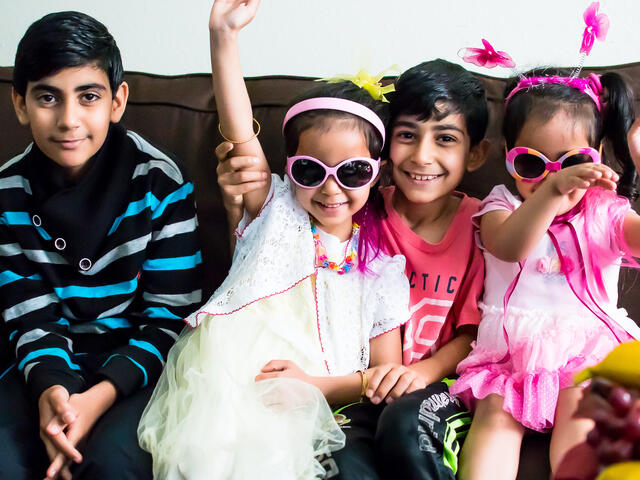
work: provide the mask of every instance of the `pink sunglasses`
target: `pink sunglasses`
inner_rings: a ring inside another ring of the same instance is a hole
[[[575,165],[593,162],[597,164],[601,163],[601,156],[598,151],[590,147],[581,148],[572,150],[563,155],[555,162],[550,160],[541,153],[533,149],[525,147],[515,147],[508,151],[506,155],[506,168],[513,177],[524,182],[537,182],[542,180],[551,171],[555,171]]]
[[[327,178],[331,175],[342,188],[349,190],[355,190],[371,184],[377,177],[380,161],[365,157],[356,157],[347,159],[333,167],[329,167],[319,160],[313,157],[301,155],[299,156],[287,157],[287,173],[294,183],[301,188],[318,188],[326,182]]]

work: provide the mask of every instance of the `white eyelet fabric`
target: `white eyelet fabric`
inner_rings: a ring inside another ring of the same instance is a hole
[[[231,313],[257,300],[283,292],[314,273],[315,246],[311,232],[308,214],[297,202],[289,181],[273,175],[271,191],[260,214],[250,224],[245,216],[238,229],[238,238],[233,264],[228,276],[206,305],[186,319],[192,327],[204,320],[206,314],[215,315]],[[369,366],[369,339],[400,326],[408,320],[409,284],[404,274],[405,260],[403,256],[390,257],[382,254],[368,264],[371,273],[364,274],[356,269],[344,275],[322,268],[318,268],[315,285],[318,319],[318,330],[329,372],[333,375],[342,375]],[[344,243],[337,247],[338,256],[344,254]]]

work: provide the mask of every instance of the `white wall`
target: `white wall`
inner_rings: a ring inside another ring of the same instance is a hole
[[[403,69],[427,59],[438,57],[461,63],[456,51],[465,46],[481,46],[480,38],[487,38],[497,49],[509,52],[521,69],[543,64],[572,65],[577,62],[583,27],[582,13],[591,0],[268,0],[263,0],[257,17],[241,36],[242,65],[246,76],[278,74],[329,76],[340,73],[354,73],[364,66],[374,74],[396,63]],[[121,48],[126,69],[163,74],[176,74],[209,71],[207,23],[211,0],[0,0],[0,65],[12,65],[17,44],[28,25],[46,13],[63,10],[80,10],[92,15],[107,25]],[[597,42],[586,65],[610,65],[640,61],[640,3],[636,0],[603,0],[600,8],[610,16],[611,26],[606,43]],[[484,73],[505,76],[511,73],[501,68],[490,70],[478,69]]]

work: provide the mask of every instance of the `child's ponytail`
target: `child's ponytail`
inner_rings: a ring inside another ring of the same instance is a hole
[[[602,124],[602,138],[607,139],[610,144],[616,159],[622,167],[622,172],[618,186],[618,194],[628,198],[632,201],[636,200],[638,196],[636,185],[638,176],[628,148],[627,133],[635,118],[634,98],[633,93],[623,78],[618,73],[611,72],[603,74],[599,79],[606,93],[606,102],[604,106],[604,116]]]

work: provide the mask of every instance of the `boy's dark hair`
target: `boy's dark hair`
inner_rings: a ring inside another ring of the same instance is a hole
[[[507,148],[512,149],[526,121],[534,117],[544,121],[550,119],[559,111],[563,111],[578,121],[583,121],[586,126],[589,144],[593,148],[598,149],[603,140],[608,140],[616,159],[622,167],[622,172],[618,186],[618,193],[633,200],[637,197],[638,193],[635,187],[637,176],[627,143],[627,133],[635,117],[633,92],[621,76],[613,72],[607,72],[600,77],[601,84],[607,93],[606,103],[602,104],[599,112],[594,101],[586,94],[565,84],[544,84],[516,92],[506,106],[503,127],[503,132]],[[524,73],[524,78],[556,75],[566,77],[570,75],[569,70],[547,68],[534,69]],[[516,77],[506,84],[505,97],[516,87],[520,77]]]
[[[424,62],[405,71],[395,81],[395,91],[388,95],[390,103],[390,126],[399,115],[416,115],[421,122],[432,118],[439,120],[450,114],[458,113],[463,115],[467,131],[470,138],[470,146],[475,146],[484,138],[488,123],[488,106],[482,82],[473,74],[461,66],[441,59]]]
[[[350,113],[333,110],[312,110],[300,114],[292,118],[287,124],[284,130],[286,152],[287,156],[293,156],[297,150],[300,134],[310,128],[329,129],[332,121],[345,119],[353,121],[355,126],[364,134],[371,157],[375,159],[380,157],[383,145],[378,130],[367,121]],[[322,97],[333,97],[351,100],[361,104],[375,112],[386,126],[388,118],[388,104],[374,99],[368,92],[349,81],[333,83],[322,83],[294,100],[291,105],[307,99]]]
[[[28,82],[38,81],[65,68],[95,64],[107,74],[113,96],[123,81],[123,70],[120,52],[113,37],[104,25],[88,15],[73,11],[68,11],[49,14],[36,21],[27,29],[18,46],[16,54],[13,75],[13,86],[17,93],[25,96]]]

